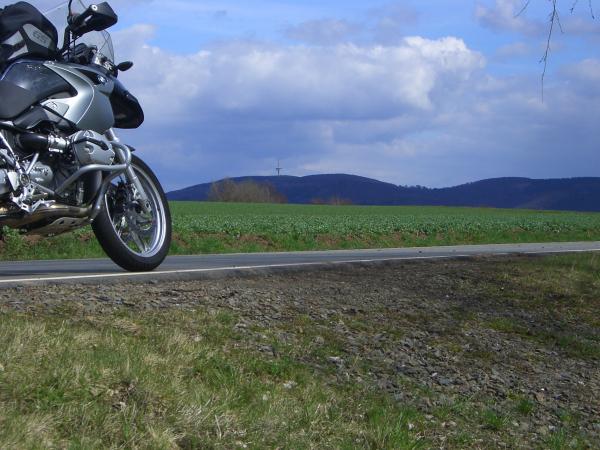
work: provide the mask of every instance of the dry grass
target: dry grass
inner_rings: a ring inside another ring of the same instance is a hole
[[[356,384],[333,385],[327,382],[324,376],[284,356],[268,359],[246,348],[235,330],[233,317],[222,313],[216,319],[198,311],[153,314],[137,317],[127,314],[89,318],[32,317],[10,313],[0,317],[0,448],[299,448],[415,448],[421,445],[418,430],[409,431],[409,421],[415,414],[389,401],[369,388]]]

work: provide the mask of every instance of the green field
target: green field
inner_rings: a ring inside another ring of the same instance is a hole
[[[585,213],[438,207],[374,207],[250,204],[174,202],[172,206],[174,230],[173,254],[189,254],[210,253],[368,248],[495,243],[600,240],[600,213]],[[24,238],[11,233],[4,237],[0,259],[102,257],[102,252],[88,228],[73,234],[47,240]]]

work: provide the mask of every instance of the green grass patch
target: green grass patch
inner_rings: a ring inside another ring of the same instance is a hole
[[[488,322],[488,326],[493,329],[500,332],[518,335],[523,338],[532,340],[545,345],[557,348],[564,352],[569,356],[582,359],[600,360],[600,343],[597,336],[590,336],[585,338],[572,333],[561,332],[557,330],[553,331],[529,328],[519,323],[513,319],[503,318],[496,318]]]
[[[523,416],[530,416],[535,410],[536,405],[535,402],[528,398],[524,397],[518,397],[515,401],[515,411],[519,414]]]
[[[574,436],[570,433],[564,430],[565,429],[561,429],[549,435],[551,436],[545,440],[545,448],[552,450],[583,450],[589,448],[588,444],[583,441],[579,436]]]
[[[495,432],[499,432],[505,429],[509,422],[509,417],[503,414],[491,409],[487,409],[481,414],[481,418],[482,426],[486,429]]]
[[[412,207],[373,207],[349,206],[246,204],[183,202],[172,202],[171,206],[173,219],[174,239],[171,252],[179,255],[215,253],[375,248],[469,244],[600,240],[600,214],[564,212],[494,209],[484,208]],[[93,258],[104,256],[90,229],[86,228],[75,233],[47,240],[27,239],[9,232],[0,250],[0,260],[25,259]]]

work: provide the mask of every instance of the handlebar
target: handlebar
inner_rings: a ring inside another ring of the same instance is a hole
[[[82,14],[74,13],[68,16],[68,23],[72,28],[76,28],[82,25],[85,19],[84,15]]]
[[[88,45],[84,43],[80,43],[67,54],[67,61],[70,62],[82,65],[93,65],[103,69],[106,73],[118,77],[119,68],[107,57],[98,51],[96,47]]]
[[[94,5],[87,9],[82,13],[70,13],[67,20],[70,28],[72,32],[77,32],[79,28],[85,25],[88,18],[92,17],[94,10],[95,12]]]

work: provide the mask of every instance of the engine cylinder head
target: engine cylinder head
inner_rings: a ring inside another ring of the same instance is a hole
[[[89,130],[79,132],[70,137],[72,144],[72,150],[80,164],[84,166],[92,164],[109,165],[113,164],[115,157],[115,153],[109,141],[98,133]]]

